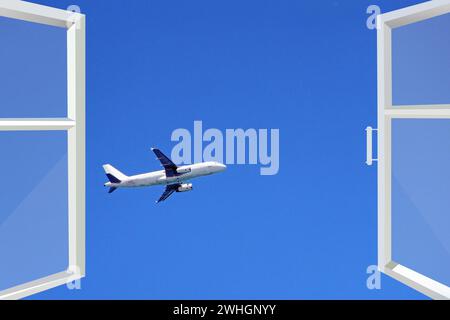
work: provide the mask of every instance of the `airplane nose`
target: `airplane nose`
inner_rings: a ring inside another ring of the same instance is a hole
[[[219,164],[219,167],[221,171],[225,171],[227,168],[227,166],[223,164]]]

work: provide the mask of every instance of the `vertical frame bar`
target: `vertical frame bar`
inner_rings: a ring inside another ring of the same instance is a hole
[[[76,14],[73,25],[67,30],[68,64],[68,118],[74,120],[76,125],[68,131],[68,141],[69,207],[69,262],[68,271],[77,276],[82,278],[85,274],[85,138],[85,132],[86,128],[85,121],[85,16],[80,14]]]
[[[385,108],[392,106],[392,64],[391,41],[392,35],[391,28],[386,25],[383,21],[382,16],[379,16],[377,21],[378,27],[377,35],[378,49],[378,264],[380,271],[385,271],[385,267],[391,261],[391,227],[390,204],[390,163],[386,157],[390,152],[390,136],[386,130],[389,125],[389,120],[385,118]]]

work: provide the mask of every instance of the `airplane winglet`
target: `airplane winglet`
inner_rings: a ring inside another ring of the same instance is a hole
[[[114,191],[118,189],[116,187],[112,187],[110,188],[108,193],[110,194],[114,192]]]

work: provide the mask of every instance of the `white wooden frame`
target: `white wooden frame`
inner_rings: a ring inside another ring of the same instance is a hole
[[[68,256],[70,265],[59,273],[5,290],[0,292],[0,300],[20,299],[57,286],[80,279],[85,276],[85,16],[82,14],[17,0],[0,0],[0,16],[59,27],[67,28],[67,55],[68,77],[68,91],[67,118],[61,119],[56,118],[40,119],[0,119],[0,131],[47,131],[51,130],[68,131],[68,193],[69,249]]]
[[[392,119],[398,118],[423,119],[450,119],[450,105],[441,105],[393,106],[392,101],[392,29],[421,21],[444,14],[450,13],[450,0],[434,0],[399,10],[383,14],[378,17],[378,131],[378,266],[381,271],[434,299],[450,299],[450,291],[449,287],[422,275],[392,260],[391,195],[391,127]]]

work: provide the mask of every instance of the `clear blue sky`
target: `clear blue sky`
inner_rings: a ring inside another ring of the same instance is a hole
[[[419,294],[383,275],[381,291],[371,291],[366,288],[366,267],[377,263],[376,169],[365,167],[365,126],[376,125],[376,33],[366,28],[366,8],[375,2],[386,12],[420,1],[132,1],[76,1],[88,18],[87,45],[87,276],[80,291],[68,291],[64,286],[42,294],[35,298],[91,299],[102,298],[173,299],[361,299],[424,298]],[[277,176],[261,177],[257,166],[229,166],[227,173],[194,181],[195,192],[178,194],[162,205],[153,204],[163,189],[121,190],[109,196],[103,186],[105,179],[101,164],[111,163],[128,174],[150,171],[160,168],[149,148],[156,145],[168,153],[174,145],[169,138],[175,128],[192,128],[194,120],[202,120],[206,128],[280,128],[280,171]],[[39,3],[65,8],[75,1],[40,0]]]

